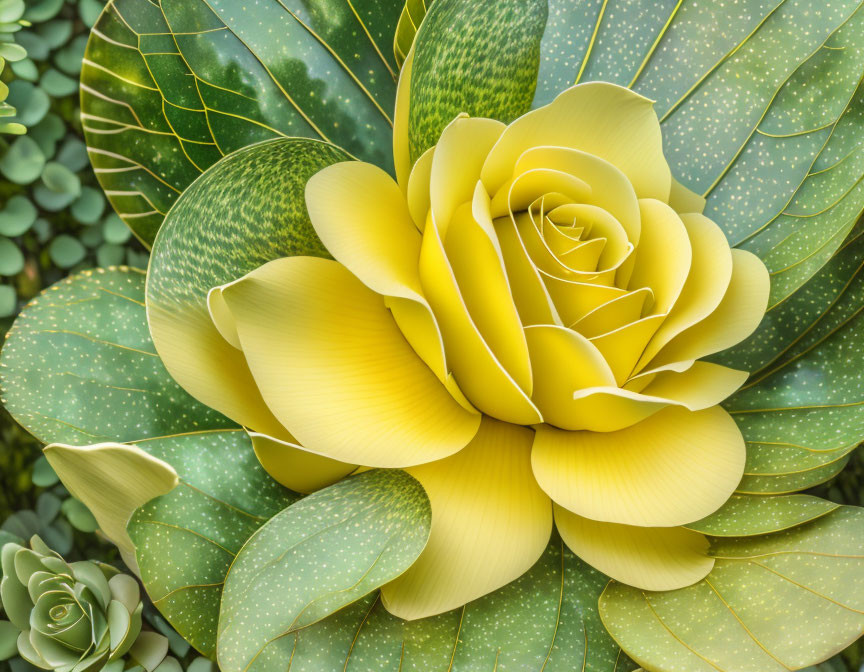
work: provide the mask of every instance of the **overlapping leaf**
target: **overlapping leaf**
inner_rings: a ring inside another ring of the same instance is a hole
[[[86,271],[57,283],[35,298],[22,312],[7,336],[0,358],[3,403],[16,420],[43,442],[83,445],[107,441],[126,441],[181,432],[232,427],[232,422],[192,399],[168,374],[154,349],[146,323],[144,304],[145,273],[135,269],[117,268]]]
[[[295,0],[268,0],[247,5],[230,0],[112,0],[93,29],[82,71],[82,119],[94,169],[115,209],[146,243],[151,243],[165,214],[179,194],[200,174],[224,155],[256,141],[285,136],[302,136],[332,141],[361,158],[391,168],[391,138],[396,66],[389,54],[401,4],[395,0],[355,0],[351,3],[319,5]]]
[[[856,640],[864,626],[864,592],[862,586],[864,555],[864,509],[844,507],[804,526],[768,535],[738,539],[713,539],[711,553],[717,559],[714,570],[704,579],[691,587],[669,592],[651,593],[612,582],[601,597],[600,608],[603,621],[613,636],[644,668],[671,672],[782,672],[818,663],[845,642]]]
[[[293,640],[292,634],[357,601],[407,570],[425,547],[431,527],[431,509],[428,497],[418,481],[400,470],[374,470],[351,477],[314,493],[273,517],[247,541],[231,566],[226,578],[219,623],[218,658],[223,672],[261,671],[290,668],[293,659],[280,639]]]
[[[218,614],[224,579],[234,558],[248,538],[271,517],[300,497],[274,482],[258,464],[245,431],[200,432],[136,442],[141,449],[174,466],[181,483],[169,493],[151,501],[135,513],[127,529],[136,547],[136,556],[145,588],[156,606],[177,631],[198,650],[208,656],[215,656]]]

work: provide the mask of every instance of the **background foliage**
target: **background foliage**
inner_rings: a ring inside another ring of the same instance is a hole
[[[81,130],[78,84],[88,32],[104,6],[104,0],[25,0],[0,0],[0,227],[0,333],[5,333],[19,309],[42,289],[71,272],[90,267],[124,264],[146,268],[147,252],[107,203],[91,169]],[[95,533],[95,521],[83,505],[70,497],[39,453],[40,444],[19,428],[3,410],[0,416],[0,530],[21,536],[37,533],[69,560],[96,559],[121,565],[116,549]],[[859,450],[838,477],[814,489],[812,493],[840,503],[864,506],[864,461]],[[201,658],[150,608],[149,624],[172,638],[172,652],[194,672],[209,672],[211,664]],[[820,667],[821,672],[864,671],[864,648],[859,641],[843,653],[842,658]],[[418,23],[426,4],[409,2],[399,28],[405,45],[410,45],[414,23]],[[18,661],[0,664],[0,672],[32,669]],[[397,47],[397,60],[404,56]]]

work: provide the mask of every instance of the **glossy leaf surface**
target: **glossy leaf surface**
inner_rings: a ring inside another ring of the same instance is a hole
[[[860,589],[864,578],[864,541],[861,534],[864,517],[863,509],[844,507],[809,524],[773,534],[741,539],[713,539],[711,553],[717,559],[715,567],[705,579],[690,587],[666,593],[650,593],[612,582],[600,599],[600,614],[613,637],[645,668],[661,672],[780,672],[816,664],[858,637],[864,624],[864,592]]]
[[[218,661],[223,671],[288,669],[292,662],[280,640],[318,621],[365,596],[409,569],[427,543],[431,524],[431,505],[420,483],[401,470],[374,470],[351,477],[314,493],[274,516],[248,540],[231,566],[226,579],[219,624]]]
[[[180,432],[231,427],[232,422],[191,398],[168,374],[152,346],[144,308],[144,273],[135,269],[115,268],[81,272],[48,288],[25,308],[8,334],[0,359],[4,405],[19,423],[43,442],[85,445],[107,441],[128,441]]]
[[[349,3],[311,3],[298,0],[268,0],[251,4],[225,0],[112,0],[91,33],[82,73],[82,117],[91,159],[101,183],[116,210],[146,244],[152,243],[161,221],[176,198],[204,170],[226,154],[257,141],[284,136],[300,136],[329,140],[363,159],[391,169],[392,114],[397,72],[391,53],[392,38],[402,5],[395,0],[354,0]]]

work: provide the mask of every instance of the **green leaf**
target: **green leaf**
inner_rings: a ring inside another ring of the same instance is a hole
[[[61,234],[54,239],[49,247],[49,254],[53,262],[60,268],[71,268],[83,260],[86,254],[86,250],[82,244],[76,239],[66,234]]]
[[[154,351],[147,326],[143,300],[145,277],[142,272],[125,268],[85,272],[65,279],[44,291],[25,308],[9,332],[0,357],[0,382],[5,406],[15,419],[44,443],[58,442],[74,445],[86,445],[106,441],[128,441],[180,432],[231,427],[230,421],[191,399],[169,376]]]
[[[24,258],[18,246],[12,241],[4,237],[0,237],[0,275],[11,276],[18,274],[23,269],[24,263]]]
[[[298,0],[268,0],[244,4],[229,0],[166,0],[159,5],[146,0],[113,0],[100,18],[88,45],[82,76],[82,109],[85,134],[99,179],[117,211],[146,243],[151,243],[163,217],[179,194],[200,174],[224,155],[258,141],[284,136],[299,136],[328,140],[363,159],[392,170],[392,112],[395,96],[395,64],[387,57],[401,6],[397,0],[354,0],[350,3],[311,3]]]
[[[600,599],[600,613],[609,632],[642,667],[660,672],[685,669],[689,672],[782,672],[818,663],[856,639],[864,626],[864,545],[860,531],[864,522],[864,509],[843,507],[808,524],[786,531],[757,537],[712,540],[711,553],[717,560],[715,567],[703,581],[678,591],[649,593],[612,581]]]
[[[81,196],[72,204],[71,209],[72,214],[78,222],[87,225],[93,224],[99,220],[103,213],[105,208],[105,199],[100,191],[91,187],[84,186],[82,190]]]
[[[0,213],[0,234],[12,237],[20,235],[28,231],[35,221],[37,217],[38,212],[30,200],[24,196],[16,195],[9,199],[5,207]]]
[[[747,466],[739,491],[772,493],[789,492],[810,487],[831,478],[844,466],[850,452],[859,444],[864,433],[864,419],[859,412],[864,394],[857,376],[864,365],[864,337],[862,315],[864,304],[864,280],[861,263],[864,253],[864,235],[857,233],[834,259],[797,293],[768,314],[759,330],[732,354],[721,357],[721,361],[746,361],[761,369],[744,388],[724,403],[737,422],[748,444]]]
[[[40,82],[40,87],[50,96],[54,98],[59,98],[69,96],[78,91],[78,82],[54,69],[50,68],[43,73]]]
[[[418,29],[427,11],[427,5],[431,6],[434,0],[406,0],[405,4],[400,15],[393,42],[393,50],[396,61],[400,69],[407,56],[414,41]]]
[[[703,519],[687,525],[684,527],[712,536],[731,537],[752,536],[765,534],[791,528],[816,519],[837,509],[838,504],[807,495],[798,495],[767,497],[739,495],[733,495],[720,509]]]
[[[494,3],[468,2],[461,0],[439,0],[431,8],[416,39],[414,59],[411,72],[408,143],[412,163],[427,149],[437,143],[440,133],[451,120],[464,111],[471,116],[492,117],[508,123],[529,110],[533,98],[540,53],[540,41],[547,16],[547,3],[543,0],[498,0]]]
[[[374,470],[348,478],[310,495],[273,517],[247,541],[231,566],[226,579],[219,622],[218,657],[220,668],[226,672],[245,672],[260,656],[271,670],[275,668],[284,648],[278,644],[270,648],[272,642],[314,623],[370,593],[398,576],[411,566],[426,545],[431,527],[431,506],[423,487],[411,476],[401,470]]]
[[[144,584],[155,605],[176,630],[198,650],[208,656],[215,656],[219,607],[224,579],[235,556],[249,537],[270,518],[299,498],[283,488],[267,475],[256,458],[246,432],[234,431],[201,432],[137,442],[137,447],[174,466],[181,484],[169,493],[153,500],[134,513],[127,530],[136,547],[136,557]]]
[[[475,672],[479,670],[566,672],[583,669],[598,672],[624,672],[636,668],[602,627],[597,609],[597,600],[609,580],[573,555],[556,536],[538,562],[523,576],[499,590],[451,612],[415,621],[402,621],[387,613],[377,596],[371,595],[314,625],[300,630],[273,643],[270,656],[256,661],[249,672],[260,672],[277,668],[280,659],[292,656],[292,672],[316,672],[335,670],[350,672],[414,670],[449,670],[453,672]]]
[[[18,305],[17,294],[14,288],[8,285],[0,285],[0,317],[8,317],[16,313]]]
[[[45,165],[46,158],[39,144],[33,139],[24,135],[13,142],[0,160],[0,172],[6,179],[17,184],[30,184],[40,176]]]
[[[81,189],[81,185],[80,178],[65,166],[58,162],[51,161],[46,164],[42,174],[42,180],[46,187],[52,191],[64,194],[71,194],[76,198],[80,195]]]
[[[33,484],[39,487],[51,487],[59,482],[58,477],[44,455],[41,455],[34,464],[33,469],[32,478]]]

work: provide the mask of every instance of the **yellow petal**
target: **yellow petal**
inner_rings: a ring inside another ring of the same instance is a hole
[[[501,365],[525,393],[530,396],[532,384],[531,367],[521,321],[515,305],[501,257],[493,240],[474,218],[471,205],[467,203],[459,207],[454,214],[445,241],[445,251],[467,311],[481,335]]]
[[[680,333],[663,348],[650,363],[651,368],[672,362],[700,358],[730,347],[745,339],[754,331],[761,321],[767,306],[770,289],[770,280],[767,269],[759,258],[747,251],[734,249],[732,253],[732,275],[726,292],[717,308],[706,318]]]
[[[236,349],[240,350],[241,346],[237,335],[235,322],[233,316],[230,312],[225,303],[222,294],[222,287],[215,287],[208,292],[207,301],[208,308],[213,324],[225,340]]]
[[[432,165],[435,150],[433,146],[423,154],[414,165],[411,171],[407,187],[407,196],[408,208],[416,228],[422,232],[431,206],[430,195],[430,185]]]
[[[410,156],[409,134],[410,86],[414,51],[413,44],[401,68],[397,89],[394,119],[393,140],[393,154],[397,181],[403,192],[407,191],[409,177],[412,167]]]
[[[457,208],[464,203],[472,201],[482,165],[489,151],[505,129],[505,125],[495,120],[460,116],[452,121],[443,131],[436,146],[432,161],[430,181],[430,193],[431,209],[442,238],[446,239],[449,222]]]
[[[135,446],[115,443],[103,443],[89,446],[49,445],[43,450],[47,460],[71,494],[87,506],[97,521],[102,532],[129,557],[134,557],[134,545],[125,529],[135,510],[155,498],[171,491],[179,482],[177,474],[169,464],[152,456]]]
[[[744,384],[748,377],[748,372],[736,370],[709,362],[697,361],[682,372],[668,370],[653,374],[653,380],[640,391],[645,395],[662,398],[679,403],[692,411],[701,410],[719,403],[730,396]]]
[[[464,410],[406,342],[379,295],[371,291],[338,262],[317,258],[295,257],[271,261],[224,290],[224,298],[236,321],[238,334],[251,369],[267,403],[291,434],[308,450],[342,462],[380,467],[400,467],[439,459],[460,450],[475,434],[480,418]]]
[[[603,573],[620,582],[645,590],[657,591],[678,589],[693,584],[705,577],[713,569],[714,559],[708,556],[709,543],[703,535],[680,527],[662,528],[637,527],[592,521],[555,505],[555,522],[564,542],[579,557]]]
[[[450,458],[406,470],[424,485],[432,505],[432,527],[428,544],[416,562],[406,573],[382,588],[382,602],[391,614],[410,620],[430,616],[450,610],[495,590],[519,577],[537,561],[548,543],[552,524],[552,511],[549,499],[538,487],[531,472],[530,449],[533,433],[529,429],[484,418],[478,434],[466,448]]]
[[[514,177],[511,183],[504,185],[492,199],[492,213],[494,218],[526,210],[536,200],[547,194],[555,193],[563,195],[567,201],[585,202],[593,191],[587,182],[566,172],[541,168],[537,168],[522,173]]]
[[[540,274],[530,257],[523,241],[517,231],[515,223],[508,217],[502,217],[494,222],[496,236],[501,249],[506,271],[509,277],[514,301],[523,325],[560,324],[561,320],[553,303],[553,299]]]
[[[640,242],[635,253],[635,262],[629,282],[629,289],[649,287],[654,293],[653,314],[667,314],[679,297],[690,271],[692,259],[692,249],[687,230],[679,215],[666,204],[656,200],[642,199],[639,203],[642,216],[642,232]]]
[[[284,441],[258,433],[249,432],[254,452],[262,466],[275,480],[295,492],[310,493],[334,483],[355,470],[357,465],[341,462],[310,452],[295,442]]]
[[[147,308],[147,315],[154,346],[170,374],[184,389],[201,402],[219,411],[239,424],[279,437],[286,431],[268,408],[248,367],[244,354],[228,341],[215,325],[207,305],[195,306],[186,304],[181,308],[168,304],[149,302]],[[224,313],[214,312],[213,317],[219,318],[220,327],[231,337],[231,321]]]
[[[618,385],[622,385],[629,378],[645,347],[664,319],[664,315],[651,315],[607,333],[590,339],[602,354],[610,366],[614,374]]]
[[[646,305],[650,305],[653,300],[652,291],[646,287],[625,294],[610,301],[596,308],[570,326],[585,337],[590,338],[610,332],[640,320]],[[638,348],[638,343],[633,345]]]
[[[538,427],[532,457],[532,465],[539,484],[558,504],[580,515],[594,520],[640,526],[665,527],[685,524],[704,517],[719,508],[735,490],[743,473],[745,454],[744,440],[734,421],[722,408],[716,406],[694,413],[678,407],[665,408],[640,423],[616,432],[565,431],[545,426]]]
[[[684,214],[680,217],[687,231],[692,248],[693,258],[689,273],[679,296],[669,314],[651,340],[641,358],[637,369],[642,368],[675,336],[710,315],[720,303],[728,288],[732,273],[732,254],[724,233],[714,222],[699,214]]]
[[[518,424],[531,424],[541,421],[541,416],[524,391],[502,365],[483,338],[468,312],[446,255],[433,215],[424,230],[420,264],[420,273],[424,291],[442,330],[448,361],[456,381],[465,395],[476,408],[488,415]]]
[[[706,199],[702,196],[692,191],[672,177],[670,197],[668,203],[675,211],[681,214],[686,213],[691,213],[702,214],[706,204]]]
[[[540,276],[560,315],[563,324],[571,325],[598,307],[627,294],[626,290],[604,285],[560,278],[548,273],[541,272]]]
[[[576,149],[569,149],[565,147],[534,147],[524,152],[518,159],[515,170],[515,174],[538,168],[548,168],[566,172],[582,179],[591,187],[590,192],[582,203],[591,205],[610,215],[621,226],[625,238],[635,245],[639,242],[641,229],[640,214],[637,197],[632,185],[624,174],[615,166],[599,157]]]
[[[667,202],[671,187],[671,173],[663,155],[660,126],[651,100],[622,87],[600,81],[575,86],[563,92],[549,105],[529,112],[512,123],[489,154],[482,171],[482,179],[489,193],[494,194],[511,176],[513,167],[522,153],[533,147],[545,146],[568,147],[605,159],[626,175],[639,198],[653,198]]]

